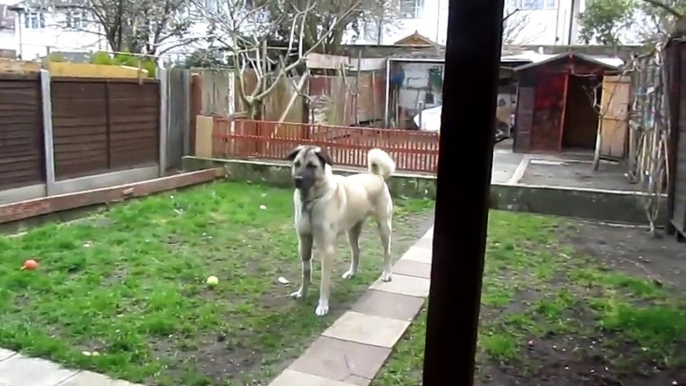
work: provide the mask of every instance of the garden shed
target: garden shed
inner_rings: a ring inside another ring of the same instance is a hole
[[[584,150],[589,151],[595,149],[600,115],[598,107],[601,103],[604,75],[617,74],[619,66],[624,63],[619,58],[605,58],[593,57],[575,52],[567,52],[559,55],[553,55],[543,60],[519,66],[514,69],[518,83],[515,124],[514,151],[519,152],[539,151],[548,152],[559,152],[565,150]]]

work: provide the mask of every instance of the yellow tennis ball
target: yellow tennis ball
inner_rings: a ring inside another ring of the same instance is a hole
[[[213,286],[218,284],[218,278],[215,276],[209,276],[206,281],[208,285]]]

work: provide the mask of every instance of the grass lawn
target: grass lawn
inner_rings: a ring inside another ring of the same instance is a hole
[[[637,230],[594,228],[596,232],[606,233],[598,237],[607,254],[594,256],[579,251],[580,238],[573,239],[585,226],[547,217],[491,211],[482,302],[481,320],[477,359],[477,384],[506,386],[513,385],[615,385],[620,386],[673,385],[686,383],[686,295],[683,284],[667,284],[648,276],[631,264],[625,265],[623,271],[613,258],[626,246],[619,241],[633,238],[629,254],[649,267],[660,266],[660,259],[674,259],[675,253],[668,248],[684,248],[673,240],[652,240]],[[395,350],[390,359],[371,385],[378,386],[420,385],[425,335],[426,313],[422,312]],[[686,266],[686,261],[679,259],[675,266],[664,267],[666,272],[677,272]],[[655,244],[655,253],[650,256],[643,254],[641,244]],[[586,232],[583,238],[593,238],[593,232]]]
[[[363,231],[360,275],[347,282],[339,278],[349,265],[349,251],[341,239],[332,292],[332,313],[323,319],[315,316],[317,285],[304,304],[287,298],[287,294],[298,288],[300,266],[296,251],[296,237],[292,224],[292,191],[252,184],[223,182],[115,205],[106,212],[66,224],[46,224],[17,237],[0,237],[0,346],[56,361],[69,366],[101,372],[118,378],[155,385],[244,385],[265,384],[290,359],[297,357],[311,340],[326,327],[379,275],[382,257],[380,243],[371,224]],[[393,251],[395,259],[428,229],[431,222],[432,200],[397,200]],[[35,271],[18,270],[24,259],[36,258],[41,266]],[[204,282],[209,275],[219,276],[219,284],[211,289]],[[291,280],[289,284],[278,283],[281,276]]]

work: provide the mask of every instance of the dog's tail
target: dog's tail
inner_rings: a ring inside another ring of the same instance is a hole
[[[370,173],[386,178],[395,172],[396,165],[392,158],[384,151],[375,147],[368,152],[368,169]]]

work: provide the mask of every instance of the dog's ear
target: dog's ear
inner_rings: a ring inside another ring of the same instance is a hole
[[[303,148],[302,144],[291,151],[285,158],[290,161],[293,161],[301,150],[303,149]]]
[[[323,164],[329,164],[331,167],[333,164],[331,160],[331,159],[325,151],[319,147],[315,147],[314,151],[317,156]]]

